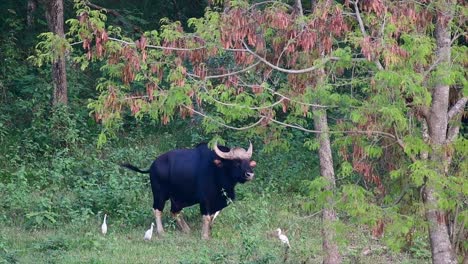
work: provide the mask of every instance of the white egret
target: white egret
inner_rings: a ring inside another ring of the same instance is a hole
[[[276,230],[278,238],[282,241],[281,242],[285,244],[290,248],[290,245],[289,240],[286,235],[282,234],[282,232],[280,228],[276,229]]]
[[[151,223],[151,228],[146,231],[144,236],[144,240],[147,241],[151,240],[153,232],[153,229],[154,223]]]
[[[220,211],[219,211],[215,212],[215,213],[212,217],[211,219],[210,226],[213,226],[215,218],[219,215]]]
[[[103,235],[106,235],[107,231],[107,225],[106,221],[107,215],[106,213],[104,216],[103,222],[101,226],[101,231]]]

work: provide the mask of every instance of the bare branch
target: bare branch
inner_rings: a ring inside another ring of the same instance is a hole
[[[271,63],[250,49],[248,47],[246,43],[242,41],[243,44],[246,51],[254,56],[268,66],[278,71],[291,74],[298,74],[310,72],[318,69],[322,66],[327,62],[337,58],[325,58],[323,59],[321,64],[307,68],[298,70],[281,68]]]
[[[411,186],[407,185],[405,187],[398,198],[391,204],[387,205],[381,205],[380,207],[383,209],[385,209],[393,207],[399,204],[403,199],[409,189],[409,187]]]
[[[209,119],[214,122],[224,127],[235,130],[240,131],[249,129],[254,127],[258,125],[262,122],[265,117],[262,116],[258,121],[250,125],[243,127],[236,127],[230,126],[224,123],[220,122],[209,116],[192,108],[185,105],[181,105],[185,108],[199,115]]]
[[[386,23],[387,13],[385,13],[381,27],[380,33],[380,37],[383,39],[385,28]]]
[[[423,74],[423,80],[425,80],[431,71],[435,69],[438,65],[441,59],[439,58],[441,57],[437,57],[437,58],[434,62]]]
[[[274,94],[286,99],[289,101],[302,105],[314,107],[323,108],[330,108],[334,106],[330,106],[315,104],[307,103],[295,100],[280,93],[270,88],[264,88],[270,91]]]
[[[447,143],[451,143],[455,140],[459,133],[460,128],[460,124],[456,123],[458,124],[449,124],[449,126],[447,132],[447,137],[446,141]]]
[[[225,74],[217,75],[206,76],[205,79],[215,79],[222,78],[230,76],[235,75],[248,71],[256,66],[261,62],[259,61],[257,61],[257,62],[245,68],[234,72],[230,72]],[[195,74],[189,73],[188,74],[189,76],[201,79],[201,77]]]
[[[232,103],[227,103],[220,101],[212,96],[209,96],[211,100],[218,104],[230,107],[235,107],[253,110],[259,110],[272,108],[277,105],[281,103],[285,100],[285,98],[281,98],[281,99],[269,105],[264,106],[252,107],[249,106]],[[204,88],[203,86],[203,90],[208,93],[208,91],[205,86]]]
[[[70,46],[73,46],[78,45],[83,43],[85,41],[78,41],[76,42],[70,43]]]
[[[117,18],[117,20],[121,22],[123,24],[132,27],[134,31],[140,32],[142,31],[141,28],[135,25],[130,22],[122,15],[117,11],[113,9],[106,8],[95,4],[88,1],[85,1],[85,4],[90,7],[94,9],[100,10],[104,10],[108,13],[112,15]]]
[[[468,97],[462,97],[455,103],[449,111],[447,115],[447,118],[449,122],[454,116],[455,116],[459,114],[464,110],[465,106],[468,101]]]
[[[201,49],[205,49],[207,47],[203,46],[194,48],[185,48],[169,47],[153,45],[146,45],[147,48],[160,49],[167,50],[186,51],[192,51]],[[114,41],[127,45],[133,46],[136,45],[134,42],[130,42],[115,38],[111,37],[110,37],[107,39]]]
[[[270,88],[262,86],[262,88],[263,88],[269,91],[274,95],[277,95],[287,100],[301,105],[314,107],[323,108],[331,108],[336,106],[321,105],[317,104],[307,103],[300,101],[298,101],[282,94]],[[254,86],[255,85],[245,83],[240,77],[239,80],[244,84],[240,86],[243,86],[253,88]]]
[[[277,120],[272,118],[270,119],[268,119],[268,120],[280,125],[286,127],[294,128],[305,132],[312,133],[321,133],[321,131],[317,130],[313,130],[307,129],[301,126],[297,125],[288,124]]]
[[[303,9],[301,0],[295,0],[295,4],[294,6],[295,10],[301,18],[303,15]]]
[[[459,33],[455,34],[455,35],[452,39],[450,45],[454,45],[452,44],[460,37],[464,35],[466,36],[466,33]]]
[[[359,0],[352,1],[352,2],[355,8],[355,12],[356,18],[358,21],[361,32],[364,37],[368,37],[368,33],[366,31],[361,15],[359,10],[358,3]],[[374,62],[379,70],[384,70],[383,66],[382,65],[378,59],[374,59]]]
[[[243,108],[253,110],[259,110],[272,108],[277,105],[283,102],[285,98],[281,98],[281,99],[269,105],[257,107],[250,107],[248,106],[231,103],[225,103],[216,99],[216,98],[210,96],[211,99],[217,103],[222,105],[227,106]]]
[[[448,123],[447,137],[446,142],[448,143],[452,143],[456,138],[459,133],[460,127],[460,123],[461,115],[460,115],[464,110],[466,104],[468,100],[468,97],[462,97],[455,103],[449,111],[447,115]]]
[[[334,134],[338,133],[357,134],[374,134],[384,136],[392,139],[396,139],[396,136],[390,133],[380,131],[376,131],[368,130],[370,131],[352,130],[345,130],[341,131],[328,131],[328,133],[332,133]],[[316,130],[311,130],[298,125],[294,125],[282,122],[275,119],[269,118],[268,120],[273,122],[274,123],[287,127],[294,128],[305,132],[312,133],[322,133],[322,131]]]
[[[402,149],[404,152],[405,148],[405,144],[404,143],[398,136],[397,130],[395,124],[393,126],[395,134],[395,139],[398,144]],[[409,158],[411,159],[413,163],[417,161],[417,159],[412,155],[408,154]]]
[[[280,1],[277,1],[271,0],[269,1],[264,1],[255,3],[251,5],[247,11],[249,11],[257,7],[258,6],[266,4],[280,4],[285,6],[289,9],[294,9],[289,5]]]
[[[355,8],[355,15],[359,25],[361,32],[364,37],[367,37],[368,35],[365,29],[363,21],[361,17],[358,5],[358,0],[352,2]]]
[[[88,1],[85,1],[85,4],[90,7],[99,10],[103,10],[117,17],[121,17],[122,16],[118,11],[111,9],[100,6],[92,3]]]
[[[413,110],[414,109],[416,114],[418,114],[424,118],[425,118],[426,120],[429,115],[429,108],[426,106],[413,106]]]

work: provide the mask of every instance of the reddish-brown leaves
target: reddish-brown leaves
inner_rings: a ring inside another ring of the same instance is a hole
[[[260,85],[253,85],[252,88],[253,93],[258,94],[263,92],[263,87]]]
[[[362,0],[358,3],[360,3],[360,7],[363,11],[368,12],[372,12],[376,13],[379,16],[383,14],[386,10],[386,8],[382,0]]]
[[[265,16],[265,20],[271,27],[275,29],[284,30],[288,28],[291,24],[293,20],[291,15],[280,9],[272,9],[268,10]]]
[[[203,80],[205,79],[207,73],[206,64],[202,63],[194,66],[194,71],[195,75],[199,76],[200,79]]]
[[[129,46],[125,46],[121,51],[121,55],[125,61],[125,66],[123,67],[122,74],[122,81],[127,85],[134,81],[135,75],[136,72],[140,70],[140,61],[138,55],[138,54],[134,49]]]
[[[188,109],[187,107],[181,106],[179,107],[179,111],[181,118],[185,119],[188,116],[192,117],[194,114],[193,110],[191,109],[193,108]]]
[[[374,40],[369,36],[366,36],[361,42],[361,49],[362,53],[366,58],[367,60],[372,61],[378,56],[379,50],[379,46],[380,46],[378,41]]]
[[[367,182],[374,183],[377,187],[381,194],[382,196],[385,192],[385,190],[379,176],[375,173],[373,168],[371,164],[370,163],[366,161],[367,157],[367,155],[361,146],[360,146],[356,144],[353,147],[353,155],[352,153],[353,160],[352,164],[355,171],[363,175],[364,178]]]
[[[146,50],[147,40],[145,36],[143,34],[140,39],[135,42],[135,47],[136,45],[137,49],[140,49],[141,53],[141,57],[143,62],[145,62],[147,58],[147,54]]]
[[[152,101],[154,98],[154,91],[156,88],[156,84],[152,82],[150,82],[146,84],[146,89],[149,101]]]
[[[283,114],[284,113],[286,113],[288,108],[289,102],[289,100],[287,99],[285,99],[281,101],[282,107]]]
[[[383,236],[384,232],[385,223],[384,223],[383,219],[379,219],[376,224],[372,229],[372,236],[375,238],[381,238]]]

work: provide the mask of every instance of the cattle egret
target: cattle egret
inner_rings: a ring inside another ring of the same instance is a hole
[[[217,211],[213,216],[211,220],[212,224],[213,224],[214,221],[217,216],[219,215],[220,211]]]
[[[147,241],[151,240],[153,232],[153,229],[154,223],[151,223],[151,228],[146,231],[144,236],[144,240]]]
[[[107,226],[106,222],[107,214],[105,214],[104,217],[103,222],[101,226],[101,231],[103,235],[106,235],[107,231]]]
[[[286,235],[282,234],[282,232],[280,228],[278,228],[277,230],[276,228],[277,235],[280,240],[281,240],[281,242],[285,244],[290,248],[289,240]]]

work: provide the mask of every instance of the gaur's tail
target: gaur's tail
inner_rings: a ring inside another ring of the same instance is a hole
[[[142,173],[149,173],[150,171],[150,169],[149,169],[145,171],[142,170],[130,164],[126,163],[125,164],[121,164],[121,166],[137,172]]]

